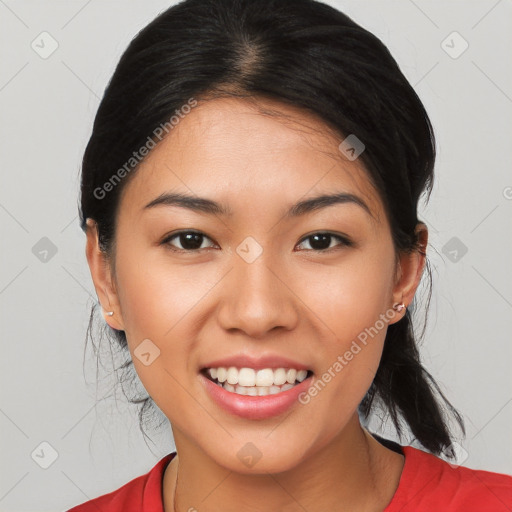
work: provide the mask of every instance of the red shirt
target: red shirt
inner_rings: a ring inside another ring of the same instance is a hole
[[[480,470],[476,470],[461,466],[454,467],[440,458],[411,446],[401,446],[405,461],[398,487],[391,501],[383,512],[452,512],[456,511],[467,512],[512,512],[512,476]],[[173,452],[161,459],[147,474],[137,477],[118,489],[70,509],[66,512],[164,512],[163,504],[162,481],[165,468],[177,452]]]

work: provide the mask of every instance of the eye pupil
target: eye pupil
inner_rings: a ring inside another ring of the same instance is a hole
[[[198,233],[194,233],[190,232],[191,233],[183,233],[179,235],[179,239],[180,243],[185,250],[191,250],[201,248],[203,235]]]
[[[321,250],[329,248],[331,240],[331,236],[328,234],[316,234],[311,236],[310,235],[311,242],[310,244],[313,249],[316,249]],[[320,239],[320,243],[317,243],[319,240]]]

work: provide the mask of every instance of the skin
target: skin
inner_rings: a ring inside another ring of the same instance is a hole
[[[382,511],[396,492],[405,458],[379,444],[360,424],[356,410],[377,372],[387,328],[383,328],[307,405],[297,403],[282,415],[262,420],[247,420],[223,411],[210,399],[199,378],[199,369],[209,361],[235,353],[275,353],[306,363],[317,379],[348,349],[354,339],[396,303],[411,303],[423,271],[426,258],[419,252],[397,254],[392,243],[390,227],[382,203],[359,160],[349,161],[337,148],[343,139],[312,114],[270,100],[225,99],[208,100],[193,109],[148,156],[123,190],[117,215],[115,269],[98,247],[96,226],[89,220],[86,253],[98,297],[105,311],[115,311],[104,318],[112,328],[125,330],[135,367],[146,390],[170,421],[178,454],[164,471],[164,510],[251,511]],[[162,193],[171,191],[210,198],[232,209],[232,216],[209,215],[174,206],[160,206],[144,210],[144,206]],[[286,218],[283,213],[296,201],[335,191],[350,192],[364,200],[374,217],[353,203],[331,205],[296,218]],[[171,232],[191,229],[205,233],[200,250],[181,252],[180,237],[161,243]],[[149,339],[160,349],[160,356],[146,367],[133,353],[143,339]],[[326,231],[346,236],[355,244],[349,247],[333,236],[327,252],[315,249],[311,234]],[[235,249],[249,235],[264,249],[252,264],[241,258]],[[236,453],[249,441],[263,454],[251,469],[240,461]],[[273,108],[288,117],[263,115],[256,105]],[[417,225],[423,249],[429,236],[425,224]],[[393,323],[402,319],[404,310],[388,321]]]

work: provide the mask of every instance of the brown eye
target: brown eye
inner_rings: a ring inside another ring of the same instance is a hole
[[[196,252],[207,247],[202,247],[204,240],[211,240],[206,235],[200,232],[192,231],[182,231],[165,238],[162,242],[162,244],[168,245],[171,250],[184,252],[188,251],[192,252]],[[171,244],[171,240],[176,239],[180,247],[177,247],[173,244]]]
[[[303,238],[299,245],[309,240],[311,249],[305,249],[308,250],[312,250],[318,252],[326,251],[338,247],[349,246],[353,245],[351,241],[347,238],[342,236],[327,232],[318,232]],[[331,246],[331,244],[335,239],[342,243],[335,244],[335,246]]]

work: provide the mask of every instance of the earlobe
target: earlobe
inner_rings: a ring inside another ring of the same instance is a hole
[[[104,318],[109,326],[117,330],[124,330],[124,326],[118,300],[117,294],[113,285],[111,270],[105,253],[100,249],[99,244],[97,225],[93,219],[88,218],[86,221],[87,226],[86,237],[87,235],[86,250],[86,256],[94,285],[98,299],[101,305]]]
[[[397,280],[393,294],[393,309],[403,315],[407,307],[412,301],[420,282],[426,262],[426,249],[428,241],[428,231],[427,227],[424,223],[419,222],[416,227],[415,231],[417,239],[417,248],[413,252],[401,254],[399,259]]]

